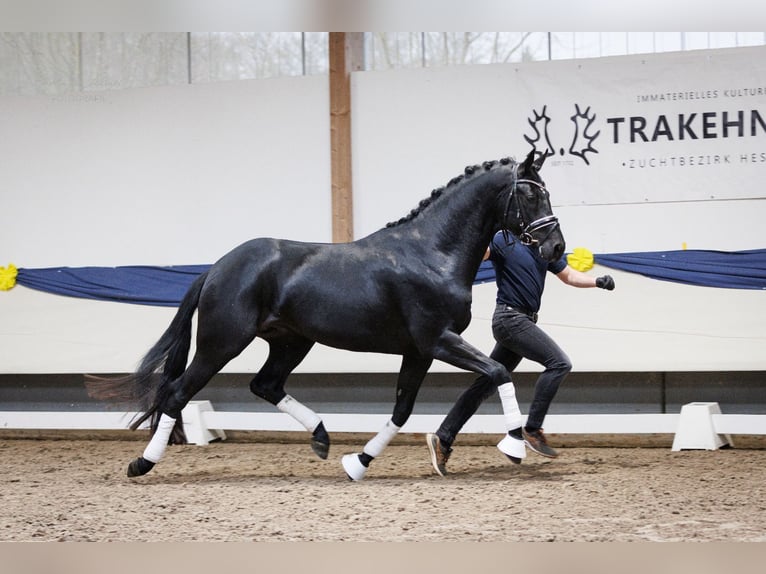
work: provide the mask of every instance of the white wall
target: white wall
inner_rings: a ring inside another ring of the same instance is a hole
[[[209,264],[241,242],[256,236],[288,237],[310,241],[331,241],[330,168],[327,78],[312,77],[140,89],[56,97],[2,97],[0,103],[0,203],[4,220],[0,228],[0,266],[14,263],[17,267]],[[17,373],[130,371],[166,327],[175,310],[68,298],[36,292],[17,285],[11,292],[0,292],[0,372]]]
[[[5,222],[0,228],[0,266],[12,262],[20,267],[210,263],[244,239],[266,235],[327,242],[331,238],[328,100],[326,78],[310,77],[135,90],[69,98],[2,98],[0,108],[0,200]],[[362,236],[407,213],[418,201],[472,163],[526,153],[529,110],[548,104],[553,139],[567,139],[565,104],[588,101],[601,120],[622,112],[650,114],[646,105],[627,104],[654,83],[701,89],[705,86],[766,85],[765,71],[747,67],[766,56],[763,48],[637,58],[358,73],[352,76],[355,235]],[[543,171],[570,248],[582,245],[597,253],[693,248],[730,250],[764,248],[765,195],[761,188],[766,164],[642,172],[619,165],[637,154],[682,153],[670,147],[611,146],[599,139],[589,167],[566,157],[550,158]],[[618,282],[615,292],[570,289],[550,276],[540,323],[569,353],[578,371],[766,370],[766,295],[761,292],[683,286],[596,267],[591,274],[612,273]],[[0,373],[129,372],[166,327],[175,310],[74,299],[37,292],[19,286],[0,296]],[[385,372],[398,370],[400,358],[315,348],[297,372]],[[489,324],[494,303],[494,285],[475,287],[474,318],[465,338],[487,352],[493,347]],[[224,369],[229,372],[256,371],[265,359],[265,343],[255,344]],[[766,136],[738,140],[685,142],[684,148],[714,145],[766,150]],[[762,109],[766,118],[766,99],[762,96],[716,103]],[[730,70],[743,68],[751,76],[739,83]],[[696,58],[709,63],[709,68],[695,71]],[[682,102],[685,110],[707,102]],[[435,363],[433,371],[455,369]],[[652,113],[676,113],[658,106]],[[521,370],[538,370],[525,362]]]
[[[244,240],[257,236],[281,236],[287,234],[299,240],[328,241],[331,237],[328,97],[325,77],[306,77],[139,89],[55,97],[3,97],[0,109],[0,194],[6,224],[0,227],[1,256],[21,267],[145,264],[156,265],[209,263]]]

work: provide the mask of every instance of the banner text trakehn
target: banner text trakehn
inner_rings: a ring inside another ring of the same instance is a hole
[[[766,122],[758,110],[740,110],[733,112],[709,112],[668,115],[662,114],[650,119],[644,116],[612,117],[606,119],[607,124],[612,126],[612,143],[625,143],[625,137],[631,143],[665,141],[726,138],[733,137],[753,137],[759,134],[766,134]]]

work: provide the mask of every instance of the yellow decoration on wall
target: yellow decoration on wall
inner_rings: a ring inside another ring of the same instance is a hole
[[[567,255],[567,263],[573,268],[579,271],[584,272],[590,270],[594,265],[594,257],[592,252],[583,247],[578,247],[573,250],[573,252]]]
[[[9,263],[8,267],[0,267],[0,290],[7,291],[14,287],[16,283],[16,279],[18,271],[15,265]]]

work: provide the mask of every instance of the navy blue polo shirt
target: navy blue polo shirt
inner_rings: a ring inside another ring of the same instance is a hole
[[[558,274],[566,268],[567,262],[564,257],[555,261],[549,262],[540,257],[538,247],[523,245],[513,233],[508,233],[509,240],[507,244],[502,232],[498,232],[494,237],[490,245],[490,254],[489,258],[495,270],[497,289],[497,302],[530,312],[539,312],[547,272]]]

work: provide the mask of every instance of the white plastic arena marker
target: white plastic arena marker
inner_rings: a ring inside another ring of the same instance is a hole
[[[177,419],[172,418],[165,414],[161,414],[157,429],[143,453],[143,458],[151,462],[156,463],[161,459],[168,445],[168,440]]]
[[[276,406],[280,411],[290,415],[310,432],[313,432],[321,422],[321,418],[313,411],[289,395],[286,395]]]
[[[709,450],[716,450],[723,446],[732,445],[731,437],[716,433],[712,416],[721,414],[720,405],[715,402],[694,402],[682,406],[677,428],[672,447],[672,451],[678,451],[686,449]]]
[[[184,432],[189,443],[199,445],[206,445],[215,440],[225,440],[226,436],[225,431],[218,429],[211,429],[204,423],[204,412],[213,412],[213,408],[210,400],[202,400],[200,401],[190,401],[182,411],[182,416]]]

